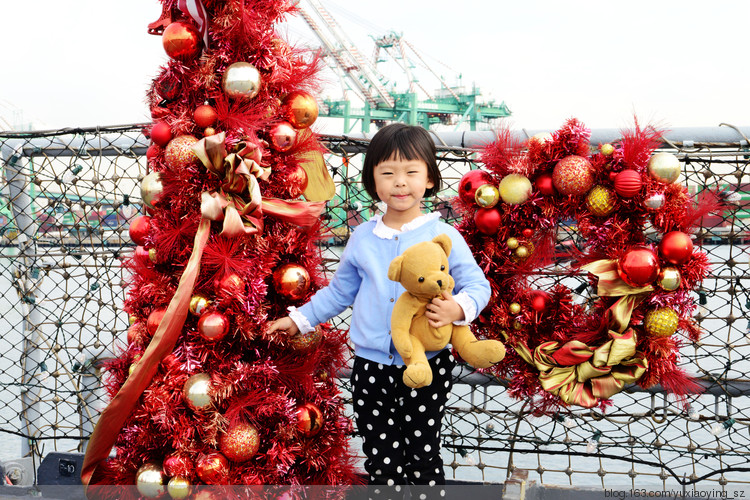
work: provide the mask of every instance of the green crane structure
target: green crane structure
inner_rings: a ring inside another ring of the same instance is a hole
[[[319,0],[306,0],[309,11],[299,5],[299,11],[302,17],[321,43],[322,50],[330,67],[337,73],[343,86],[344,95],[342,99],[334,100],[327,99],[320,103],[320,116],[343,118],[345,133],[351,132],[360,123],[362,132],[367,133],[373,123],[380,125],[386,122],[396,121],[422,126],[427,129],[436,124],[453,125],[456,131],[466,123],[471,130],[477,130],[478,125],[512,115],[504,102],[497,104],[493,101],[483,102],[479,89],[475,85],[468,93],[461,85],[449,86],[444,79],[431,69],[414,47],[399,34],[392,32],[375,40],[375,52],[372,60],[366,59],[341,29]],[[408,91],[396,92],[394,84],[379,71],[378,64],[389,60],[397,65],[399,75],[404,75],[408,80]],[[434,76],[441,86],[436,92],[428,92],[420,83],[413,71],[418,64]],[[348,98],[349,92],[354,93],[362,104],[355,104]],[[310,13],[314,12],[322,23],[322,29]]]

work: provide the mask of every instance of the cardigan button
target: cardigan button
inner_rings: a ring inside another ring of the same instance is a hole
[[[396,239],[394,240],[398,240],[398,236],[393,237]]]
[[[389,355],[389,359],[393,359],[393,355]]]
[[[390,302],[394,302],[395,299],[394,298],[390,298]]]

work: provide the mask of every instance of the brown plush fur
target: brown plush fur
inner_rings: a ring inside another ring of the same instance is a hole
[[[452,243],[448,235],[440,234],[431,241],[418,243],[408,248],[391,262],[388,273],[389,279],[400,282],[406,290],[399,298],[394,307],[391,320],[391,333],[395,348],[403,358],[407,367],[403,376],[404,383],[410,387],[417,388],[429,385],[432,381],[432,372],[425,355],[426,351],[441,350],[450,342],[464,360],[476,368],[486,368],[502,360],[506,352],[503,344],[495,340],[477,340],[468,327],[450,324],[437,328],[432,327],[425,315],[428,304],[445,291],[451,292],[456,284],[449,274],[448,261]]]

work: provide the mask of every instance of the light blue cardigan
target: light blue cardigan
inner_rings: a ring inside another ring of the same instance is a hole
[[[394,348],[390,334],[391,314],[396,300],[405,291],[400,283],[389,280],[387,275],[390,262],[413,244],[429,240],[443,232],[451,238],[453,245],[449,258],[449,270],[456,283],[453,293],[461,295],[464,311],[470,310],[473,317],[467,317],[461,324],[467,324],[474,320],[488,303],[491,291],[489,284],[464,239],[456,229],[434,217],[426,216],[428,220],[414,229],[398,232],[390,238],[379,236],[373,232],[378,223],[379,217],[358,226],[350,237],[333,278],[327,287],[320,289],[309,302],[297,310],[314,326],[339,314],[351,305],[352,311],[349,334],[355,349],[355,355],[375,362],[390,365],[404,365],[403,360]],[[428,359],[438,353],[428,353]]]

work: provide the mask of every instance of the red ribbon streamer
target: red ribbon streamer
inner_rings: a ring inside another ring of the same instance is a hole
[[[107,407],[101,414],[97,424],[90,438],[82,468],[81,479],[85,487],[89,485],[97,468],[108,456],[123,426],[141,395],[150,384],[162,360],[172,352],[181,332],[188,313],[189,305],[196,279],[200,270],[200,261],[210,233],[210,221],[202,218],[195,237],[193,251],[179,282],[177,289],[157,330],[142,357],[136,364],[133,371]]]

